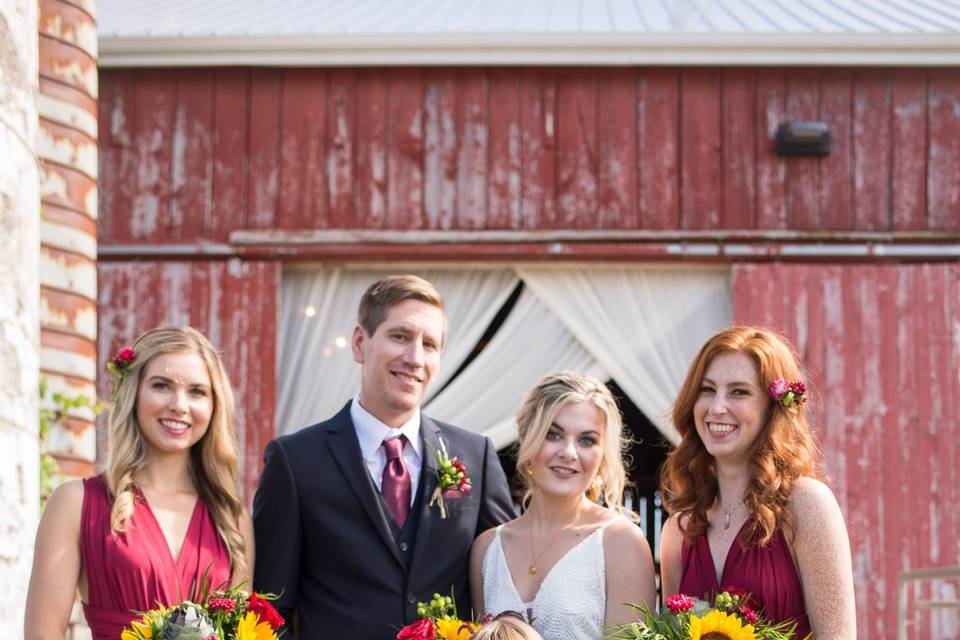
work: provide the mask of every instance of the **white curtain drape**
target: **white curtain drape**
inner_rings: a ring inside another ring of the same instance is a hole
[[[360,368],[353,360],[350,343],[359,301],[363,293],[372,282],[390,273],[411,272],[429,280],[443,294],[448,321],[448,334],[441,368],[433,388],[441,388],[469,354],[497,312],[519,281],[512,269],[456,269],[430,270],[339,268],[330,269],[312,268],[286,271],[283,277],[280,321],[277,430],[279,434],[288,433],[331,416],[359,389]]]
[[[515,415],[528,389],[547,373],[565,369],[585,371],[603,380],[609,377],[596,360],[567,329],[554,312],[545,307],[536,296],[525,290],[521,294],[508,317],[490,342],[462,373],[425,406],[424,412],[433,417],[489,436],[499,449],[516,440]]]
[[[670,269],[645,266],[613,267],[579,267],[572,268],[542,268],[518,267],[517,271],[524,283],[552,312],[612,377],[658,429],[674,443],[680,440],[667,414],[690,364],[703,342],[713,333],[729,325],[732,319],[729,271],[725,269]]]

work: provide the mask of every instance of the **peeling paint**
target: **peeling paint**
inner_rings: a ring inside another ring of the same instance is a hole
[[[37,98],[38,113],[43,117],[80,131],[96,140],[98,133],[98,125],[96,114],[84,108],[62,100],[48,96],[41,92]]]
[[[68,226],[47,221],[41,221],[41,239],[44,244],[83,255],[94,261],[97,259],[97,241],[95,237],[84,231]]]
[[[74,292],[92,299],[96,299],[97,293],[97,267],[95,262],[79,258],[67,258],[65,254],[56,254],[46,247],[41,247],[40,264],[40,271],[43,283],[66,291]]]

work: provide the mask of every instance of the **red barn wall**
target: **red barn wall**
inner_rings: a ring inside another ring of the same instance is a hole
[[[743,264],[733,267],[733,294],[736,321],[776,326],[793,340],[813,384],[815,422],[829,477],[847,520],[852,545],[860,636],[870,638],[892,637],[897,621],[897,576],[902,570],[960,565],[960,402],[957,397],[960,379],[960,264],[929,265],[815,265]],[[920,615],[919,637],[956,637],[933,632],[930,611]],[[953,634],[960,626],[954,617]],[[932,597],[926,584],[924,598]]]
[[[719,229],[747,230],[775,242],[780,232],[889,232],[942,243],[956,242],[960,227],[960,69],[632,68],[220,69],[102,70],[100,80],[100,360],[141,331],[160,322],[189,322],[206,331],[223,351],[240,405],[246,491],[252,496],[263,446],[274,432],[276,334],[281,260],[297,258],[297,252],[269,254],[276,260],[252,259],[229,241],[233,231],[342,229],[459,231],[583,229],[678,232]],[[960,564],[958,371],[960,367],[960,269],[956,262],[902,265],[889,260],[883,264],[733,264],[736,319],[779,326],[797,342],[820,399],[815,415],[829,471],[850,526],[856,575],[860,634],[885,638],[896,624],[896,573],[904,569]],[[772,134],[780,121],[818,118],[833,127],[833,154],[824,158],[781,158],[772,151]],[[392,259],[417,260],[424,256],[417,244],[390,248]],[[346,246],[339,255],[345,260],[375,256],[376,249]],[[500,259],[522,259],[529,248],[518,244]],[[471,248],[466,245],[445,257],[459,261]]]
[[[225,242],[238,229],[329,229],[532,230],[555,229],[960,231],[960,69],[616,68],[204,69],[102,70],[100,116],[101,146],[101,244]],[[772,135],[780,121],[825,120],[833,129],[833,152],[826,158],[782,158],[773,152]]]

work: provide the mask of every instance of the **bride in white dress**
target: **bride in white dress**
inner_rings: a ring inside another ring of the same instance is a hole
[[[622,506],[625,472],[622,460],[623,441],[621,415],[614,399],[603,382],[579,372],[564,372],[547,375],[529,393],[517,417],[519,436],[518,468],[526,486],[523,516],[481,534],[472,547],[470,573],[474,611],[496,615],[506,610],[518,611],[547,640],[599,640],[606,635],[606,626],[635,620],[635,612],[623,603],[643,601],[653,608],[656,595],[652,552],[633,514]]]

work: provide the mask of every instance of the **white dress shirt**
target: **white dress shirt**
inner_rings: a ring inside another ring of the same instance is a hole
[[[407,437],[407,443],[403,448],[403,461],[410,475],[411,483],[411,507],[416,499],[422,464],[422,444],[420,436],[420,426],[421,416],[419,408],[411,419],[398,428],[392,428],[382,422],[363,407],[357,394],[351,404],[350,413],[358,438],[362,457],[378,491],[381,490],[382,475],[386,462],[386,454],[382,446],[384,440],[403,436]]]

